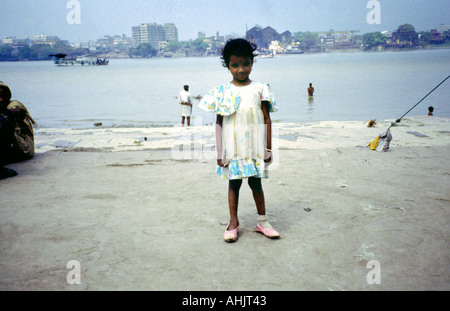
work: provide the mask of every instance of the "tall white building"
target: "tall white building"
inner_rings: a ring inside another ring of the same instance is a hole
[[[135,46],[136,46],[142,43],[150,43],[154,48],[158,49],[160,41],[178,41],[178,30],[174,23],[167,23],[163,25],[159,25],[155,23],[144,23],[139,26],[132,26],[132,38]]]
[[[165,35],[166,37],[166,41],[178,41],[178,30],[174,23],[165,23],[164,26]]]

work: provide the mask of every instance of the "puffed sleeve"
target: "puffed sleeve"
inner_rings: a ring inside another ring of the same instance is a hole
[[[269,84],[265,83],[264,82],[262,89],[261,97],[261,101],[268,101],[269,103],[269,111],[272,112],[277,112],[278,110],[275,97],[274,96],[272,92]]]
[[[216,112],[216,99],[214,95],[214,89],[212,89],[203,96],[198,105],[198,108],[208,112]]]
[[[230,84],[225,84],[227,85],[222,85],[215,88],[206,93],[204,97],[200,101],[198,107],[203,110],[209,112],[214,112],[218,114],[223,116],[227,116],[233,114],[237,110],[239,106],[240,100],[239,92]]]

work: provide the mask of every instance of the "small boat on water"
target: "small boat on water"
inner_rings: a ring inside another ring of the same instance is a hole
[[[304,51],[299,49],[290,49],[286,50],[285,54],[304,54]]]
[[[98,57],[94,57],[91,55],[85,55],[74,58],[66,58],[67,54],[51,54],[53,55],[48,55],[54,58],[54,62],[57,66],[82,65],[95,66],[108,65],[109,61],[106,57],[102,58]]]
[[[276,56],[272,53],[261,53],[257,55],[256,58],[273,58]]]

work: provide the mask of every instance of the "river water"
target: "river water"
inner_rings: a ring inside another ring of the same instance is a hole
[[[41,128],[92,128],[97,121],[108,127],[137,127],[174,126],[180,124],[179,107],[177,97],[184,84],[188,84],[193,96],[202,95],[215,86],[231,80],[231,75],[222,65],[219,57],[193,58],[113,59],[108,66],[79,66],[57,67],[51,62],[0,62],[0,79],[11,87],[14,98],[24,103]],[[300,123],[322,121],[360,121],[394,119],[400,117],[450,74],[450,49],[400,52],[354,53],[333,53],[280,56],[269,59],[256,59],[250,79],[269,83],[277,100],[279,111],[271,115],[273,122],[289,122]],[[450,79],[407,115],[427,115],[429,105],[435,107],[435,116],[450,117]],[[199,110],[194,104],[193,122],[205,124],[214,122],[214,115]],[[314,85],[315,93],[313,100],[308,98],[306,90],[310,82]]]

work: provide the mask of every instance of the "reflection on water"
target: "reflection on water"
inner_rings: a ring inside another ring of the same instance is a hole
[[[308,109],[307,108],[307,113],[311,115],[314,113],[314,97],[312,96],[308,96],[308,101],[307,105]]]

